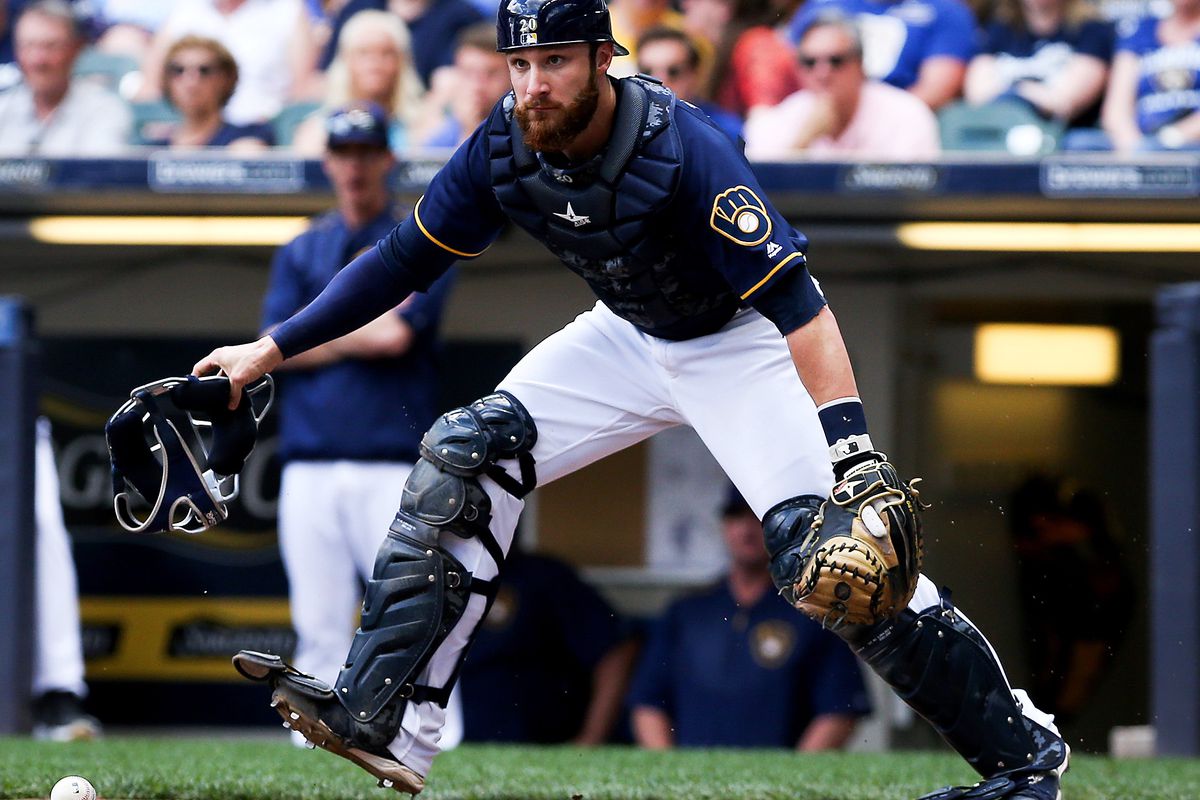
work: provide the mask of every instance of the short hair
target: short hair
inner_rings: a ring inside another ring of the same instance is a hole
[[[205,49],[213,55],[219,69],[229,77],[228,85],[221,98],[221,108],[225,106],[234,93],[239,77],[239,72],[236,60],[229,50],[220,42],[211,38],[194,35],[186,35],[177,40],[170,46],[165,55],[160,83],[162,96],[173,106],[174,100],[171,94],[171,82],[168,67],[178,53],[188,49]]]
[[[455,51],[465,48],[471,48],[491,52],[496,52],[497,38],[496,27],[494,23],[486,21],[481,21],[464,27],[459,33],[456,39]]]
[[[26,6],[19,14],[13,26],[14,31],[22,19],[29,15],[38,15],[56,20],[67,26],[73,39],[80,43],[86,39],[83,23],[71,4],[65,0],[38,0]]]
[[[797,49],[800,43],[811,31],[821,28],[833,28],[843,33],[850,40],[852,52],[857,59],[861,60],[863,56],[862,34],[858,24],[852,17],[837,9],[824,9],[811,17],[804,25],[797,39]]]
[[[699,68],[701,61],[701,55],[694,39],[684,31],[665,25],[658,25],[647,28],[636,41],[636,52],[640,52],[643,48],[650,44],[661,41],[677,42],[685,47],[689,67],[694,70]]]

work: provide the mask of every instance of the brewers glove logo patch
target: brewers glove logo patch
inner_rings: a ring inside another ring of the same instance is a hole
[[[722,235],[741,245],[749,247],[759,245],[771,235],[772,223],[767,214],[765,205],[751,189],[743,185],[737,185],[718,194],[714,200],[710,221],[711,227]]]

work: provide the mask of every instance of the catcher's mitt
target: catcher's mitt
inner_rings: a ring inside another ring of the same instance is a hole
[[[800,546],[796,561],[800,569],[784,592],[796,608],[833,629],[845,623],[873,624],[893,616],[905,608],[915,592],[923,558],[919,495],[915,487],[919,479],[903,484],[890,462],[880,460],[854,466],[822,504]]]

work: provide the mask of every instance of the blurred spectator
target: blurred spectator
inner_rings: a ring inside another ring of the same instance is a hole
[[[301,0],[177,0],[174,9],[158,31],[143,64],[143,83],[136,99],[143,101],[159,99],[167,51],[171,44],[186,35],[204,36],[221,42],[232,54],[239,68],[237,89],[226,107],[226,119],[240,125],[270,121],[291,101],[311,98],[318,84],[314,69],[315,56],[311,21]]]
[[[131,112],[116,95],[94,84],[72,79],[72,68],[83,44],[82,33],[70,6],[61,0],[42,0],[27,6],[15,23],[16,56],[22,77],[22,81],[0,94],[0,155],[93,156],[112,155],[122,150],[129,141],[132,124]]]
[[[457,37],[464,28],[486,19],[468,0],[389,0],[386,7],[407,24],[413,35],[414,47],[413,57],[418,74],[425,85],[429,84],[435,69],[452,63]],[[495,9],[490,16],[493,23],[495,19]]]
[[[807,751],[841,748],[852,734],[857,718],[870,712],[869,700],[856,658],[837,636],[798,612],[778,596],[769,572],[761,525],[741,495],[732,489],[723,510],[722,529],[730,557],[730,570],[723,580],[704,593],[674,602],[656,624],[638,665],[630,695],[635,740],[649,748],[685,746],[789,747]]]
[[[1135,604],[1135,587],[1116,536],[1112,516],[1099,494],[1061,477],[1034,475],[1019,486],[1011,496],[1010,527],[1018,562],[1023,630],[1032,682],[1044,710],[1066,722],[1085,709],[1110,666],[1116,649],[1125,636]]]
[[[799,88],[799,81],[791,47],[781,30],[774,27],[779,18],[780,0],[735,0],[724,7],[729,16],[723,28],[723,35],[715,44],[715,55],[705,94],[726,110],[748,119],[755,110],[776,105]]]
[[[913,94],[865,77],[862,60],[862,45],[855,22],[834,10],[814,17],[798,44],[797,53],[803,88],[773,108],[765,109],[750,119],[746,127],[746,154],[753,159],[765,160],[793,158],[799,154],[823,157],[908,161],[935,159],[940,151],[938,124],[933,112]]]
[[[427,293],[413,293],[400,305],[352,333],[288,359],[279,370],[279,455],[283,465],[279,502],[280,549],[288,579],[292,622],[297,634],[296,667],[334,685],[351,641],[362,598],[362,581],[372,574],[376,554],[394,517],[403,485],[417,457],[421,433],[436,419],[438,330],[446,296],[454,278],[453,270],[435,281]],[[307,230],[275,253],[261,320],[265,333],[315,298],[347,263],[386,234],[398,221],[387,180],[395,161],[389,147],[386,112],[376,106],[360,102],[336,111],[329,117],[327,145],[323,166],[337,197],[337,208],[316,218]],[[330,414],[330,402],[348,402],[352,414]]]
[[[331,63],[337,48],[341,30],[345,23],[359,12],[367,9],[386,10],[397,15],[408,27],[412,34],[413,44],[413,59],[422,84],[430,85],[435,69],[451,64],[456,40],[461,30],[473,24],[488,19],[494,23],[496,7],[492,7],[487,17],[467,0],[365,0],[349,0],[334,14],[331,37],[320,62],[323,69]]]
[[[341,35],[338,56],[328,70],[324,108],[310,116],[297,129],[292,147],[296,152],[306,155],[319,155],[325,147],[325,123],[331,110],[356,101],[370,102],[386,110],[389,119],[388,134],[393,152],[398,152],[412,143],[412,127],[417,120],[421,107],[423,87],[415,71],[412,56],[413,45],[409,30],[397,16],[381,11],[364,11],[355,15],[346,25]]]
[[[16,84],[20,79],[20,70],[15,60],[9,9],[5,0],[0,0],[0,92]]]
[[[428,97],[429,116],[435,118],[440,110],[441,122],[420,142],[426,147],[457,147],[482,123],[492,108],[511,88],[507,64],[504,54],[496,52],[496,29],[494,24],[484,22],[473,25],[463,30],[457,45],[453,65],[438,70],[434,75],[435,85]]]
[[[147,145],[173,148],[226,147],[235,152],[255,152],[274,144],[274,132],[269,124],[234,125],[223,118],[223,110],[238,83],[238,67],[229,51],[216,40],[195,36],[186,36],[173,44],[167,53],[167,63],[164,71],[162,93],[166,101],[179,112],[181,119],[169,137],[147,140]]]
[[[36,579],[36,642],[34,654],[32,715],[34,738],[52,741],[71,741],[96,738],[101,732],[100,723],[83,709],[83,700],[87,693],[82,645],[77,579],[70,538],[65,525],[60,497],[59,481],[48,419],[40,418],[37,423],[35,462]]]
[[[798,42],[813,17],[825,9],[834,8],[856,19],[863,39],[864,63],[867,76],[911,92],[935,111],[960,95],[968,63],[975,53],[976,29],[974,15],[960,0],[810,0],[796,13],[791,25],[791,38]]]
[[[702,80],[700,51],[692,37],[681,30],[661,26],[646,30],[637,42],[637,71],[660,80],[675,93],[678,98],[689,102],[701,109],[724,131],[736,142],[741,138],[743,125],[740,117],[701,97]]]
[[[612,0],[608,2],[614,39],[630,51],[628,56],[614,59],[608,73],[616,78],[631,75],[635,72],[637,61],[637,42],[645,31],[656,27],[683,28],[683,16],[673,8],[670,0]]]
[[[568,564],[553,558],[522,552],[520,547],[512,547],[504,566],[497,598],[478,629],[475,642],[462,667],[458,685],[463,704],[465,741],[602,744],[609,740],[620,715],[635,648],[617,614]]]
[[[1093,17],[1087,0],[1000,0],[984,32],[981,52],[971,60],[965,80],[964,95],[969,104],[982,105],[1000,98],[1015,98],[1029,104],[1042,116],[1059,120],[1071,126],[1092,126],[1096,124],[1112,52],[1113,31],[1110,25]]]
[[[89,0],[94,15],[93,24],[96,29],[96,47],[103,52],[126,55],[141,61],[147,55],[156,32],[165,22],[178,0]]]
[[[1102,111],[1102,123],[1105,136],[1091,142],[1075,139],[1072,146],[1081,149],[1106,149],[1106,145],[1119,152],[1200,149],[1200,0],[1173,0],[1173,14],[1163,19],[1150,17],[1119,24],[1117,45]]]

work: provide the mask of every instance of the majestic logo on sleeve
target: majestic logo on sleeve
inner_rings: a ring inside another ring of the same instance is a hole
[[[715,197],[710,220],[711,227],[722,235],[741,245],[749,247],[759,245],[771,235],[772,225],[765,206],[752,189],[742,185],[738,185],[722,192]]]

